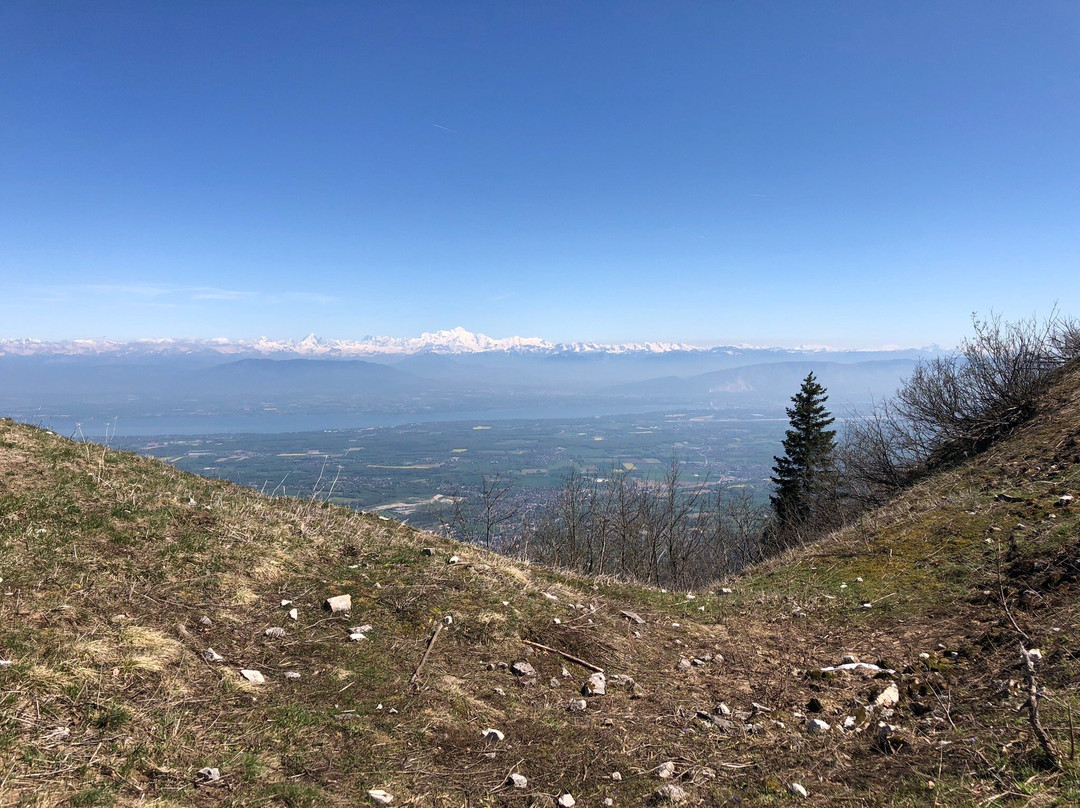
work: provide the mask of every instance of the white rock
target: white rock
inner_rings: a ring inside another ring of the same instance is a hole
[[[253,684],[260,685],[265,684],[265,679],[262,673],[258,670],[246,669],[240,670],[240,675],[249,682]]]
[[[622,781],[623,777],[619,771],[613,771],[610,776],[612,781],[618,782]]]
[[[343,595],[333,596],[324,600],[323,608],[332,613],[344,612],[351,611],[351,595],[347,594]]]
[[[499,742],[503,741],[505,737],[504,733],[497,729],[490,728],[483,731],[482,736],[485,740]]]
[[[789,783],[788,789],[791,793],[799,797],[804,798],[808,797],[808,793],[805,787],[796,782]]]
[[[211,663],[219,663],[224,661],[224,657],[219,654],[211,647],[208,647],[203,653],[204,660]]]
[[[286,631],[280,627],[272,627],[265,630],[264,634],[268,637],[275,639],[280,639],[286,637],[287,635]]]
[[[687,659],[683,658],[678,663],[676,669],[679,671],[683,671],[690,670],[692,666],[691,662]]]
[[[813,719],[808,722],[807,727],[808,731],[812,733],[823,733],[828,731],[832,728],[827,722],[821,719]]]
[[[349,640],[352,642],[358,642],[362,641],[366,639],[366,635],[361,632],[353,632],[349,634]]]
[[[208,616],[204,615],[199,620],[200,625],[205,627],[209,627],[213,624],[211,620]]]
[[[507,782],[515,788],[523,789],[527,787],[528,781],[526,777],[517,773],[512,773],[507,777]]]
[[[288,671],[284,673],[284,678],[288,680],[298,680],[301,678],[301,674],[295,671]]]
[[[282,600],[281,600],[280,604],[282,608],[293,605],[293,601],[285,599],[284,599]]]
[[[373,789],[368,791],[368,796],[375,802],[381,805],[389,805],[393,803],[394,796],[381,789]]]
[[[720,590],[721,594],[733,594],[733,589],[725,587],[722,587]]]
[[[298,619],[298,611],[296,608],[292,608],[288,613],[289,618],[294,621]]]
[[[361,633],[366,634],[371,632],[374,628],[369,624],[364,624],[364,625],[353,627],[349,629],[350,633]]]
[[[606,694],[606,678],[604,673],[600,672],[596,672],[589,676],[582,688],[582,695],[587,696],[598,696]]]
[[[650,799],[652,803],[682,804],[688,797],[687,792],[679,786],[672,784],[667,784],[654,791]]]
[[[715,712],[720,715],[728,717],[732,715],[732,711],[726,703],[720,702],[715,709]]]
[[[447,563],[451,565],[455,565],[460,562],[460,558],[456,555],[453,555],[449,558]]]
[[[452,615],[445,615],[442,621],[444,625],[451,625],[454,621]]]
[[[670,779],[674,774],[676,768],[674,762],[669,761],[661,764],[656,770],[657,776],[661,779]]]
[[[608,797],[606,797],[603,802],[603,805],[609,807],[614,805],[614,802],[612,798]]]
[[[529,662],[520,661],[513,663],[510,668],[511,673],[520,677],[531,677],[536,676],[536,670]]]
[[[576,802],[572,795],[568,793],[562,793],[557,800],[557,804],[562,808],[573,808],[576,804]]]
[[[895,683],[890,683],[874,700],[875,706],[886,708],[894,707],[898,703],[900,696],[898,688]]]
[[[197,770],[197,779],[203,782],[214,782],[220,780],[220,770],[215,767],[205,767]]]
[[[855,717],[850,715],[845,717],[842,725],[844,730],[855,730],[857,722]]]

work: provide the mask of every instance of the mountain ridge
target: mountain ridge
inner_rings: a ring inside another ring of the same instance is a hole
[[[453,329],[423,333],[417,337],[366,336],[358,340],[320,338],[313,334],[300,339],[274,339],[263,336],[256,339],[195,338],[152,338],[132,340],[84,339],[49,341],[34,339],[0,339],[0,356],[31,356],[52,355],[75,356],[134,356],[212,354],[236,356],[350,358],[377,357],[402,357],[425,353],[452,355],[495,353],[545,355],[570,354],[609,354],[726,353],[734,355],[761,352],[802,356],[871,353],[936,353],[943,350],[937,346],[919,348],[837,349],[821,346],[805,346],[793,348],[740,345],[697,346],[685,343],[649,341],[610,344],[591,341],[561,343],[535,337],[494,338],[459,327]]]

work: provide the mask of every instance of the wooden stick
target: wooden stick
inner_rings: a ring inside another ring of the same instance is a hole
[[[419,664],[410,680],[413,685],[418,681],[419,675],[431,652],[444,625],[441,621],[437,624],[434,632],[428,643],[427,647]]]
[[[1059,770],[1061,767],[1057,752],[1053,742],[1041,723],[1038,710],[1039,706],[1039,695],[1035,672],[1035,656],[1021,644],[1020,649],[1023,661],[1025,665],[1029,689],[1029,698],[1027,704],[1031,726],[1035,735],[1055,770]]]
[[[571,662],[579,665],[595,672],[603,673],[604,669],[565,652],[530,640],[523,640],[524,643],[533,647],[556,654]]]

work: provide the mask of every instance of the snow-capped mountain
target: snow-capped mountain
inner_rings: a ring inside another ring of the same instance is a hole
[[[313,334],[297,340],[286,340],[261,337],[251,340],[162,338],[121,341],[105,339],[81,339],[51,342],[32,339],[0,339],[0,356],[164,357],[168,356],[217,355],[231,357],[304,358],[350,358],[407,356],[428,353],[446,355],[487,354],[494,353],[544,355],[568,354],[657,355],[675,353],[715,353],[742,354],[750,351],[806,355],[832,352],[829,348],[816,346],[793,349],[740,346],[700,347],[681,343],[649,342],[610,344],[591,342],[556,343],[537,337],[520,337],[494,338],[459,327],[453,329],[422,333],[417,337],[367,336],[359,340],[323,339]]]

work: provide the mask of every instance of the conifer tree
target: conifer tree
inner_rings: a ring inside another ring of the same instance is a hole
[[[827,429],[835,420],[824,406],[827,399],[826,391],[811,371],[803,381],[800,390],[791,400],[794,406],[785,409],[791,425],[783,441],[784,457],[774,457],[773,476],[771,480],[777,488],[769,500],[777,517],[779,532],[786,533],[819,521],[822,515],[819,501],[832,478],[836,431]]]

